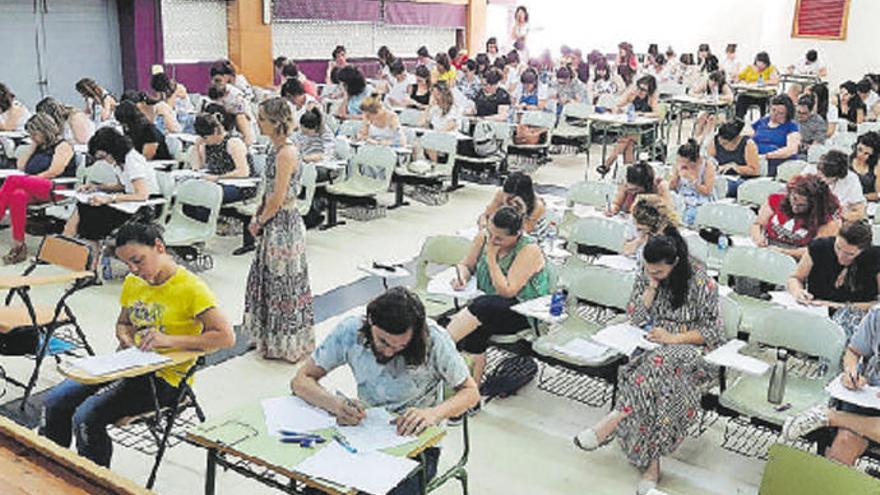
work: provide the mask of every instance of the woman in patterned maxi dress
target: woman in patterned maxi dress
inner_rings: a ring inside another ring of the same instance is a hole
[[[285,360],[295,362],[310,354],[315,345],[313,328],[314,318],[306,258],[305,227],[296,207],[296,199],[301,172],[297,149],[286,141],[293,122],[290,106],[280,98],[273,98],[262,103],[259,108],[259,123],[261,132],[270,138],[272,144],[263,175],[264,191],[258,211],[248,227],[259,241],[248,277],[245,306],[243,330],[264,358]]]
[[[660,346],[654,350],[635,353],[618,373],[619,391],[616,409],[595,426],[578,434],[574,443],[586,450],[592,450],[617,438],[629,462],[644,472],[637,493],[647,493],[660,479],[660,458],[673,453],[686,436],[688,428],[696,421],[702,389],[717,376],[717,371],[703,360],[704,353],[723,344],[724,335],[719,317],[717,283],[707,275],[703,266],[688,256],[686,244],[676,230],[648,240],[643,253],[643,268],[637,276],[627,309],[631,324],[645,328],[651,327],[646,337]]]

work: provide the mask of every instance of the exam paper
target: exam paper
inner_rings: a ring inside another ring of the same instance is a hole
[[[325,411],[313,406],[296,396],[283,396],[261,400],[261,404],[266,422],[267,434],[274,436],[281,436],[280,430],[284,430],[300,432],[306,432],[335,427],[335,418]]]
[[[412,436],[402,436],[397,433],[396,425],[390,422],[396,417],[382,407],[366,409],[366,418],[357,426],[338,426],[337,430],[343,435],[350,445],[359,451],[380,450],[405,444],[411,442],[418,437]]]
[[[71,364],[75,367],[93,376],[98,376],[110,374],[115,372],[138,367],[159,364],[172,361],[167,357],[152,351],[146,352],[134,347],[132,347],[110,354],[83,358],[72,361]]]
[[[609,349],[608,347],[595,343],[583,338],[575,338],[563,345],[555,345],[552,347],[555,351],[570,357],[585,360],[590,360],[598,358],[604,355]]]
[[[843,373],[826,385],[825,390],[833,397],[846,402],[860,406],[875,409],[880,409],[880,397],[877,396],[880,394],[880,387],[874,386],[866,386],[859,390],[851,390],[844,387],[841,381]]]
[[[385,495],[418,467],[418,462],[402,457],[397,457],[376,451],[360,451],[355,454],[350,453],[335,442],[331,442],[296,466],[295,470],[309,477],[323,479],[344,486],[353,488],[374,495]]]
[[[468,281],[467,285],[460,291],[454,290],[451,285],[451,281],[456,278],[456,267],[452,266],[436,275],[428,282],[427,289],[428,293],[445,295],[457,298],[466,299],[472,299],[484,293],[476,288],[476,277],[472,276]]]
[[[622,255],[604,255],[598,257],[594,263],[595,265],[602,266],[616,270],[625,271],[635,271],[637,267],[637,259]]]
[[[738,352],[748,344],[744,341],[735,339],[709,353],[705,357],[706,361],[716,365],[734,369],[752,375],[761,376],[769,369],[770,364],[750,356],[746,356]]]
[[[787,308],[798,310],[815,314],[818,316],[828,317],[828,309],[823,306],[816,306],[801,304],[788,291],[773,291],[769,293],[771,297],[771,301]]]
[[[592,337],[597,342],[627,355],[632,354],[638,346],[639,347],[650,350],[655,349],[660,346],[645,339],[645,332],[641,329],[630,324],[617,324],[605,328],[601,330]]]

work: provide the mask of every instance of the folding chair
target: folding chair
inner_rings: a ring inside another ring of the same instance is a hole
[[[536,128],[543,129],[546,134],[538,144],[521,144],[511,143],[509,146],[509,153],[515,155],[535,158],[539,164],[550,162],[549,151],[552,140],[555,122],[555,114],[550,112],[538,111],[527,111],[521,116],[520,125]]]
[[[572,146],[576,147],[576,152],[585,152],[587,155],[587,163],[589,163],[591,138],[591,127],[588,118],[594,111],[592,105],[576,102],[571,102],[564,106],[560,115],[559,120],[552,136],[552,144],[556,144]]]
[[[851,152],[857,141],[858,137],[858,133],[852,132],[837,132],[827,141],[831,146],[845,149]]]
[[[567,206],[572,207],[576,205],[582,205],[591,206],[597,209],[601,210],[616,197],[617,191],[617,185],[608,182],[582,181],[576,183],[569,187],[566,198],[566,202]],[[570,210],[566,210],[559,226],[559,237],[566,238],[570,235],[572,227],[580,218]]]
[[[789,160],[779,165],[775,179],[780,182],[785,183],[801,173],[808,164],[806,161],[800,160]]]
[[[415,261],[415,284],[413,291],[420,299],[424,305],[427,317],[437,320],[457,309],[453,298],[442,295],[427,293],[427,286],[430,279],[429,268],[447,267],[456,265],[466,256],[471,245],[471,241],[462,237],[441,235],[425,238],[421,251]]]
[[[311,163],[301,162],[299,165],[303,167],[300,179],[300,189],[297,202],[297,210],[301,216],[305,216],[310,211],[316,190],[317,172],[317,167]]]
[[[352,139],[356,137],[358,132],[364,124],[364,120],[344,120],[340,125],[337,134]]]
[[[424,113],[423,111],[417,109],[411,108],[404,108],[398,116],[399,121],[400,125],[404,126],[415,127],[420,127]]]
[[[880,122],[864,122],[857,125],[857,131],[856,133],[858,137],[868,132],[874,131],[875,132],[880,132]]]
[[[794,271],[797,264],[793,258],[782,253],[764,248],[731,246],[728,250],[723,260],[719,280],[722,285],[729,285],[730,276],[750,278],[765,284],[784,287],[788,279]],[[734,293],[730,295],[731,299],[741,306],[743,313],[741,325],[741,330],[748,333],[758,324],[768,310],[776,308],[774,304],[767,301],[744,295]]]
[[[623,252],[627,227],[626,223],[617,219],[594,217],[580,218],[572,225],[571,232],[566,238],[568,242],[568,249],[575,254],[584,254],[591,257],[607,254],[615,254]]]
[[[327,222],[324,228],[329,228],[344,223],[337,220],[337,208],[339,202],[371,205],[378,208],[377,195],[386,192],[390,185],[397,162],[396,152],[388,146],[368,145],[362,145],[358,150],[353,160],[351,174],[343,181],[328,185],[326,191],[328,202],[328,209]]]
[[[483,120],[492,126],[494,130],[494,136],[497,146],[497,150],[494,154],[486,156],[470,156],[461,154],[457,156],[457,161],[460,167],[469,170],[479,173],[488,172],[490,178],[502,180],[507,173],[507,161],[509,149],[512,138],[512,129],[508,123],[488,120]]]
[[[167,246],[195,271],[204,271],[213,267],[213,259],[211,255],[204,252],[205,245],[216,233],[222,200],[222,188],[216,183],[200,180],[188,180],[177,186],[175,197],[175,203],[171,210],[169,221],[164,225],[165,231],[164,239]],[[208,218],[203,221],[188,216],[183,210],[185,205],[204,208],[208,210]]]
[[[26,353],[33,356],[35,363],[31,376],[26,384],[8,376],[3,376],[6,381],[25,390],[20,407],[23,411],[37,380],[42,363],[47,355],[52,355],[58,361],[58,355],[82,348],[90,355],[94,354],[73,312],[67,303],[68,298],[82,289],[96,284],[97,276],[92,267],[94,253],[89,245],[78,240],[58,235],[44,237],[33,261],[20,276],[0,276],[0,288],[8,290],[4,306],[0,308],[0,332],[8,338],[20,337],[26,334],[34,334],[35,349]],[[41,286],[56,286],[69,284],[55,305],[34,304],[31,298],[31,288]],[[33,275],[38,266],[50,265],[66,270],[61,273]],[[72,327],[75,333],[58,338],[53,337],[58,330],[68,326]],[[16,295],[22,303],[11,304]],[[56,349],[49,349],[53,345],[63,344]]]
[[[750,229],[757,216],[753,210],[746,206],[736,204],[716,202],[702,205],[698,208],[694,224],[696,229],[717,229],[721,234],[729,236],[735,235],[746,236],[750,235]],[[705,252],[707,267],[715,269],[719,269],[727,252],[722,250],[716,245],[712,245],[699,236],[689,236],[688,241],[689,247],[698,242],[705,246],[699,250]]]
[[[447,178],[451,183],[450,189],[458,188],[457,170],[455,164],[458,139],[454,133],[427,131],[418,139],[423,153],[423,157],[407,164],[396,168],[394,174],[396,198],[395,205],[403,205],[403,188],[405,184],[433,186],[439,189]]]
[[[737,202],[751,207],[760,208],[771,194],[784,192],[786,188],[785,184],[778,182],[769,177],[760,177],[744,181],[737,190]]]

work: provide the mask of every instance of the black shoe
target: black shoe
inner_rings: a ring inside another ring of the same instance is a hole
[[[250,252],[255,250],[255,245],[244,245],[232,251],[232,255],[237,256],[239,256]]]
[[[610,168],[607,165],[603,164],[599,166],[598,166],[596,170],[601,176],[603,178],[610,172]]]

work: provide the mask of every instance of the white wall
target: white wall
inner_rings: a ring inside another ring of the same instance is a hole
[[[678,53],[695,51],[700,43],[707,42],[719,56],[728,42],[739,44],[738,54],[743,61],[751,61],[756,51],[767,50],[774,64],[783,68],[799,60],[808,49],[816,48],[828,66],[832,83],[848,79],[858,80],[865,72],[880,72],[880,50],[875,36],[880,26],[880,0],[851,0],[847,41],[823,41],[791,37],[795,0],[553,0],[521,0],[529,8],[532,31],[529,44],[531,53],[536,54],[547,47],[557,57],[562,43],[588,52],[594,48],[606,53],[615,52],[617,43],[625,40],[633,43],[637,52],[645,52],[649,43],[657,43],[663,51],[670,44]],[[508,35],[499,28],[508,25],[506,20],[500,20],[496,17],[505,13],[502,8],[489,13],[488,34],[507,41]]]

